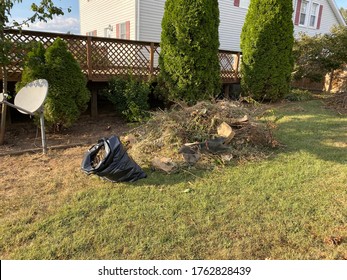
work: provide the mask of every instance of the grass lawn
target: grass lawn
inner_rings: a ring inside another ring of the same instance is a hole
[[[148,178],[132,184],[116,184],[105,182],[96,177],[88,177],[80,171],[82,156],[87,147],[74,148],[63,151],[51,151],[47,156],[37,155],[8,156],[0,158],[0,196],[1,200],[0,215],[0,259],[347,259],[347,117],[325,109],[320,100],[304,102],[277,105],[263,115],[263,119],[272,122],[275,127],[275,137],[283,146],[266,159],[218,167],[212,171],[200,171],[193,168],[179,174],[167,175],[147,170]]]

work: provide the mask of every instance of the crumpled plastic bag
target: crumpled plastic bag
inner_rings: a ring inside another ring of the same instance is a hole
[[[81,169],[88,175],[94,174],[104,179],[114,182],[132,182],[147,177],[146,173],[141,168],[127,153],[122,144],[117,136],[111,136],[113,137],[101,139],[86,152],[81,165]]]

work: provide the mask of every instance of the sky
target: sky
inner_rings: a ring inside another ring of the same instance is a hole
[[[338,8],[342,8],[341,7],[346,9],[347,7],[347,0],[335,0],[336,4],[337,4]]]
[[[26,27],[22,29],[29,29],[39,31],[44,31],[65,33],[80,34],[79,17],[79,0],[54,0],[55,5],[62,8],[64,13],[64,16],[55,17],[54,19],[47,22],[38,22],[31,24],[29,28]],[[23,0],[22,3],[16,3],[11,11],[11,16],[19,22],[21,22],[31,16],[32,14],[30,7],[33,2],[38,3],[41,1],[37,0]],[[70,14],[68,11],[69,7],[71,10]]]
[[[64,16],[55,17],[53,20],[46,23],[42,22],[38,22],[30,25],[29,29],[34,30],[41,31],[45,31],[65,33],[80,34],[79,17],[79,0],[54,0],[54,2],[57,6],[62,7],[65,14]],[[13,8],[11,13],[13,18],[20,22],[25,19],[26,19],[32,14],[30,8],[31,3],[35,2],[38,3],[38,0],[24,0],[19,4],[15,4],[14,8]],[[347,9],[347,0],[335,0],[338,8],[342,7]],[[71,12],[68,14],[68,8],[71,8]]]

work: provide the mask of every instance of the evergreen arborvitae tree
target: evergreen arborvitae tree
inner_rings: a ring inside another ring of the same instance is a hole
[[[49,91],[45,105],[45,119],[54,126],[54,129],[59,131],[61,127],[67,127],[73,124],[77,120],[81,113],[87,108],[87,104],[90,99],[90,93],[87,88],[87,81],[78,63],[70,52],[68,51],[66,43],[58,37],[51,46],[47,48],[45,56],[48,75],[47,79],[49,83]]]
[[[161,45],[161,53],[159,61],[161,72],[161,76],[169,91],[169,99],[183,100],[190,104],[215,96],[220,92],[220,68],[218,55],[219,45],[219,37],[218,33],[219,21],[219,13],[218,0],[167,0],[165,4],[165,10],[162,22]]]
[[[251,0],[242,31],[241,38],[242,63],[241,66],[241,85],[244,94],[252,97],[258,100],[278,100],[289,92],[291,76],[293,65],[292,49],[294,41],[292,16],[293,12],[293,0]]]

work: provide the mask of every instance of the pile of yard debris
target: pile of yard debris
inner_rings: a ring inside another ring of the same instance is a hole
[[[327,99],[326,103],[327,107],[338,111],[341,114],[347,114],[347,92],[342,93],[334,94],[334,96]]]
[[[168,111],[159,111],[154,113],[150,121],[132,130],[129,134],[122,138],[122,142],[128,147],[128,153],[140,164],[150,165],[155,168],[169,172],[176,170],[180,167],[188,165],[211,166],[217,163],[225,164],[233,159],[256,157],[263,155],[266,149],[275,147],[277,143],[273,138],[271,130],[267,124],[257,121],[260,109],[256,106],[252,106],[240,102],[220,101],[215,103],[201,102],[191,107],[178,104]]]

